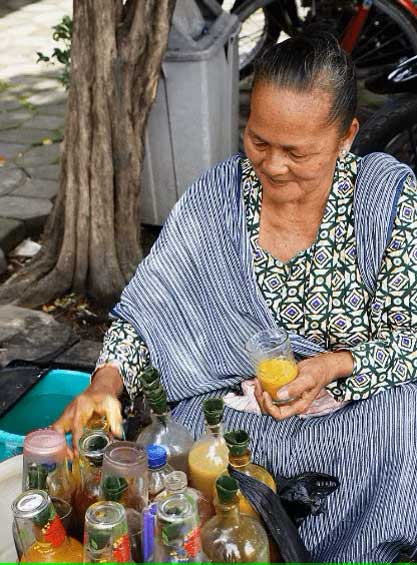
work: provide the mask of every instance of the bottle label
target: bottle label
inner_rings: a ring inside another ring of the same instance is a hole
[[[201,551],[201,546],[200,527],[196,527],[189,532],[185,538],[184,543],[184,548],[188,555],[193,558]]]
[[[114,542],[113,547],[113,557],[115,562],[120,563],[126,563],[131,561],[131,555],[130,542],[128,532],[126,534],[120,537]]]
[[[59,547],[65,540],[66,536],[66,533],[60,518],[56,513],[53,513],[50,520],[42,529],[45,541],[48,542],[55,548]]]

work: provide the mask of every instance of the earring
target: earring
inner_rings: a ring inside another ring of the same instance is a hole
[[[340,156],[343,158],[345,158],[347,156],[348,150],[346,148],[342,148],[340,152]]]

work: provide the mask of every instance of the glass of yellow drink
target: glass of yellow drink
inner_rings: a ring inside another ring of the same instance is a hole
[[[282,401],[276,398],[277,393],[280,388],[295,379],[297,375],[297,368],[290,342],[287,332],[281,328],[266,330],[257,333],[246,343],[246,350],[253,365],[258,379],[264,391],[268,392],[275,404],[283,404],[295,399],[292,398]]]

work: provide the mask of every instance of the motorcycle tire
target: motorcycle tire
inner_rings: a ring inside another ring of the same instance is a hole
[[[407,164],[417,173],[417,95],[409,94],[404,94],[391,99],[368,119],[360,129],[353,145],[352,152],[362,156],[372,152],[384,152],[392,155],[402,162]]]

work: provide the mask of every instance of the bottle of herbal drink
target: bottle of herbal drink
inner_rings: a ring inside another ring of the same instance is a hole
[[[190,563],[205,562],[206,560],[202,553],[201,548],[199,519],[196,507],[193,503],[187,496],[180,494],[174,494],[158,502],[156,516],[156,532],[153,558],[154,562],[165,563]]]
[[[164,487],[164,478],[173,471],[172,467],[167,462],[167,453],[164,447],[154,444],[150,444],[146,449],[148,458],[149,490],[149,501],[152,502],[159,493],[163,491]]]
[[[83,549],[81,543],[66,535],[65,528],[57,514],[49,496],[44,490],[28,490],[17,497],[13,503],[12,508],[19,544],[22,549],[23,554],[21,558],[21,563],[50,563],[83,562]]]
[[[141,513],[148,504],[148,473],[147,456],[144,450],[134,443],[126,441],[117,441],[110,444],[105,450],[103,460],[101,484],[102,495],[105,500],[117,502],[123,505],[126,510],[132,556],[135,562],[141,562]]]
[[[203,527],[201,531],[201,538],[203,550],[211,562],[258,563],[269,563],[268,537],[262,525],[258,520],[240,513],[237,481],[229,476],[223,474],[216,482],[217,495],[215,500],[216,516],[210,519]]]
[[[85,524],[84,563],[128,563],[132,560],[126,513],[125,508],[118,502],[98,502],[89,507],[85,516]]]
[[[181,494],[187,497],[194,505],[197,509],[200,520],[200,524],[203,525],[214,513],[214,509],[212,505],[204,496],[201,492],[188,486],[188,482],[186,474],[181,471],[174,471],[164,477],[164,489],[155,499],[156,503],[174,494]]]
[[[214,487],[216,479],[226,470],[229,460],[229,455],[227,446],[223,437],[223,432],[222,421],[224,406],[223,400],[219,398],[210,398],[203,402],[203,409],[206,421],[206,432],[204,436],[195,443],[189,454],[189,471],[190,485],[201,492],[212,503],[214,492]]]
[[[227,432],[224,436],[229,452],[229,462],[231,466],[237,470],[262,482],[271,488],[276,493],[276,485],[274,479],[267,470],[260,466],[251,462],[251,453],[249,449],[250,437],[244,430],[236,430],[238,431]],[[239,491],[238,494],[240,510],[242,514],[250,515],[257,518],[259,516],[250,504]]]
[[[143,372],[140,378],[144,395],[148,403],[151,410],[151,424],[142,430],[137,439],[137,444],[144,448],[151,444],[161,445],[166,449],[168,457],[168,463],[175,469],[188,472],[188,456],[190,449],[194,442],[192,436],[186,428],[172,419],[168,405],[166,394],[161,385],[158,372],[154,367],[150,367]]]
[[[25,437],[23,451],[23,470],[22,491],[33,489],[39,489],[47,491],[49,495],[65,500],[71,504],[74,491],[74,482],[68,466],[67,457],[67,447],[64,435],[52,429],[41,429],[30,433]]]
[[[84,529],[85,514],[88,507],[101,499],[101,480],[103,459],[105,450],[110,443],[110,438],[106,433],[100,430],[86,432],[79,440],[79,459],[80,481],[77,487],[74,498],[74,511],[79,532],[82,534]]]

